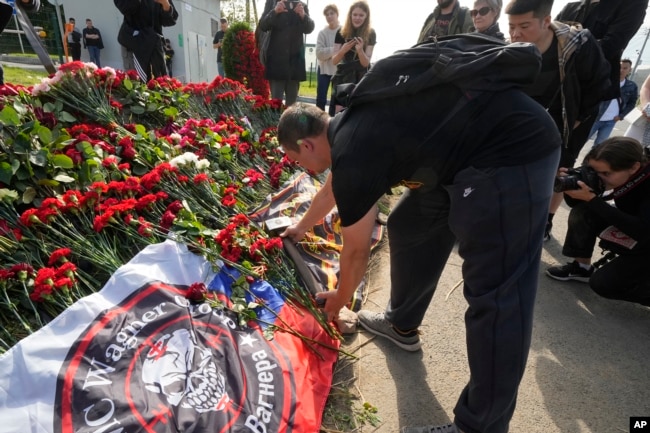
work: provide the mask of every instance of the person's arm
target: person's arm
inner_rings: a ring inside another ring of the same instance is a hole
[[[40,8],[40,0],[21,0],[20,3],[21,4],[23,9],[30,12],[34,11],[38,11]]]
[[[174,6],[172,0],[155,0],[162,5],[162,12],[159,17],[161,26],[166,27],[174,26],[175,25],[179,15],[178,12]],[[170,5],[166,8],[166,4]]]
[[[294,13],[301,19],[301,30],[303,34],[308,34],[312,33],[315,27],[314,21],[310,18],[307,5],[302,2],[299,2],[294,9]]]
[[[332,61],[334,65],[337,65],[344,57],[346,53],[353,49],[357,44],[357,42],[354,38],[342,44],[334,44],[334,49],[337,53],[332,56]]]
[[[606,32],[599,40],[602,51],[607,59],[613,59],[620,58],[620,54],[624,51],[631,39],[637,32],[644,20],[647,6],[647,0],[629,0],[618,2],[616,17],[607,27]]]
[[[599,48],[595,39],[588,31],[588,40],[581,46],[579,51],[575,54],[576,58],[573,61],[580,88],[580,104],[578,114],[578,121],[584,120],[584,116],[589,115],[597,105],[601,102],[606,91],[611,87],[610,77],[610,66]]]
[[[616,207],[611,205],[600,197],[596,196],[584,182],[578,180],[579,190],[570,190],[563,192],[568,196],[576,200],[581,200],[587,202],[587,207],[610,224],[622,231],[627,235],[638,241],[650,239],[650,196],[645,196],[638,205],[638,215],[627,214]],[[635,188],[644,188],[649,186],[643,184],[650,181],[646,180]]]
[[[644,81],[640,90],[640,96],[639,94],[640,102],[640,107],[643,113],[646,118],[650,119],[650,117],[647,113],[650,109],[650,74]]]
[[[299,222],[286,229],[281,235],[283,237],[289,237],[296,243],[301,240],[306,232],[320,221],[332,210],[335,205],[335,201],[332,188],[331,172],[330,171],[324,184],[315,195],[308,209]]]
[[[317,38],[316,49],[316,55],[317,59],[321,61],[325,61],[331,58],[335,52],[333,46],[327,46],[327,36],[325,31],[320,31]]]
[[[637,101],[639,97],[639,93],[637,85],[632,81],[626,79],[626,85],[629,85],[632,90],[623,99],[620,112],[618,116],[619,120],[623,119],[628,114],[633,110],[636,105]]]
[[[317,298],[326,299],[324,310],[329,320],[335,320],[338,316],[339,312],[351,299],[356,289],[361,282],[367,270],[371,247],[372,232],[375,224],[378,209],[374,205],[364,217],[352,225],[342,228],[343,245],[340,256],[340,270],[337,290],[318,293]]]
[[[128,16],[136,15],[140,11],[141,5],[140,1],[126,0],[113,0],[116,7],[123,15]]]

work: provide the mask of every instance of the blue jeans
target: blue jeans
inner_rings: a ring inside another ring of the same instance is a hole
[[[594,134],[597,134],[593,145],[595,147],[608,138],[612,132],[616,123],[615,119],[608,121],[595,121],[589,134],[589,138],[593,137]]]
[[[224,69],[223,64],[222,62],[217,62],[217,65],[218,75],[224,77],[224,78],[226,77]]]
[[[324,110],[327,102],[327,98],[329,90],[331,86],[331,81],[332,75],[320,74],[320,66],[317,71],[317,87],[316,106],[323,110]]]
[[[455,406],[455,423],[465,432],[505,433],[514,410],[519,384],[524,372],[531,340],[533,313],[538,281],[542,240],[560,152],[558,148],[553,154],[526,165],[476,169],[471,166],[457,173],[452,184],[427,190],[407,190],[389,216],[388,223],[391,281],[391,297],[384,317],[397,328],[406,330],[419,327],[435,292],[441,274],[456,240],[459,254],[464,260],[462,267],[464,282],[463,292],[468,305],[465,317],[467,352],[471,378]]]
[[[100,62],[100,51],[99,47],[95,46],[87,46],[88,52],[89,52],[90,62],[95,63],[96,67],[101,67]]]

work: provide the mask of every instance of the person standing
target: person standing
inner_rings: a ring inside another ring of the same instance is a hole
[[[635,82],[627,78],[631,72],[632,64],[631,60],[627,59],[622,59],[620,65],[620,97],[601,102],[599,108],[598,114],[589,134],[589,138],[596,135],[593,146],[597,146],[610,136],[617,122],[623,119],[630,112],[634,109],[639,95],[638,87]]]
[[[82,35],[84,48],[87,48],[89,53],[90,61],[99,67],[101,67],[100,56],[100,50],[104,48],[102,38],[99,29],[95,28],[91,19],[87,18],[86,21],[86,28],[83,29]]]
[[[82,34],[76,26],[76,22],[75,18],[70,17],[68,25],[69,29],[67,33],[67,44],[69,48],[71,57],[73,61],[80,61],[81,55],[81,42]]]
[[[172,73],[172,63],[175,52],[172,46],[171,47],[171,43],[170,39],[166,38],[165,39],[165,43],[164,47],[165,59],[167,71],[167,75],[171,77],[173,76]]]
[[[316,106],[324,110],[327,102],[328,92],[330,90],[332,78],[336,71],[336,65],[333,64],[332,57],[336,52],[334,48],[335,40],[336,35],[340,27],[339,20],[339,14],[337,6],[333,4],[328,4],[324,9],[323,13],[327,22],[327,26],[320,31],[317,38],[316,49],[316,55],[318,60],[317,81],[317,89]]]
[[[508,15],[511,42],[527,42],[535,44],[542,54],[542,64],[540,74],[534,84],[524,89],[526,93],[547,109],[555,121],[564,141],[559,167],[573,167],[575,156],[569,144],[577,126],[587,119],[610,87],[609,76],[609,66],[596,40],[589,31],[551,19],[552,0],[511,0],[505,10]],[[550,240],[554,216],[563,200],[563,193],[555,193],[550,203],[544,240]]]
[[[141,0],[137,2],[130,0],[114,0],[114,4],[124,16],[124,22],[120,30],[122,34],[122,28],[128,29],[127,34],[119,41],[124,47],[133,52],[133,58],[134,68],[143,82],[154,78],[164,76],[167,72],[163,42],[162,27],[175,25],[179,15],[174,6],[172,0]]]
[[[0,32],[4,30],[6,26],[12,17],[14,12],[13,6],[3,1],[0,1]],[[15,2],[15,7],[19,7],[27,11],[32,12],[38,11],[40,7],[40,0],[19,0]],[[0,63],[0,85],[4,85],[4,71]]]
[[[426,19],[419,35],[417,42],[420,43],[429,41],[435,37],[445,36],[471,32],[472,22],[468,7],[461,7],[457,0],[437,0],[438,4],[434,10]]]
[[[228,22],[226,18],[220,18],[220,30],[215,33],[213,40],[213,48],[217,50],[217,67],[218,75],[226,78],[226,74],[223,66],[222,57],[222,51],[223,39],[228,28]]]
[[[269,81],[272,99],[284,99],[286,105],[290,106],[296,102],[301,81],[306,81],[306,71],[304,49],[304,35],[312,33],[315,26],[313,21],[310,17],[308,7],[305,3],[298,1],[266,0],[264,11],[258,26],[261,31],[270,32],[270,39],[267,54],[265,78]]]
[[[368,71],[377,37],[375,31],[370,25],[370,10],[366,1],[362,0],[353,3],[350,7],[345,23],[340,31],[335,36],[334,50],[336,54],[332,57],[332,63],[336,65],[336,73],[332,79],[333,95],[330,104],[330,116],[342,109],[342,102],[337,95],[337,86],[343,84],[357,84]]]

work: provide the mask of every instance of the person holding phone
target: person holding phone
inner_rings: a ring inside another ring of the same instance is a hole
[[[345,23],[335,37],[334,48],[335,54],[332,58],[333,64],[337,65],[337,70],[332,80],[333,92],[330,104],[330,116],[341,110],[342,106],[336,96],[336,86],[341,84],[358,83],[369,68],[374,47],[376,43],[376,33],[370,24],[370,10],[367,2],[362,0],[353,3],[350,7]]]
[[[310,18],[308,6],[300,1],[267,0],[264,11],[258,25],[259,30],[270,33],[270,39],[267,53],[265,77],[270,83],[271,98],[284,100],[286,105],[290,106],[296,102],[301,81],[306,81],[306,72],[304,50],[304,35],[312,33],[315,27],[314,21]]]

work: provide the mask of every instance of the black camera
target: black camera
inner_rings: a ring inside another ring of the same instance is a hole
[[[569,190],[579,190],[578,180],[583,182],[597,195],[604,193],[604,184],[594,169],[588,166],[567,169],[567,176],[559,176],[555,178],[554,187],[554,192],[563,192]]]

